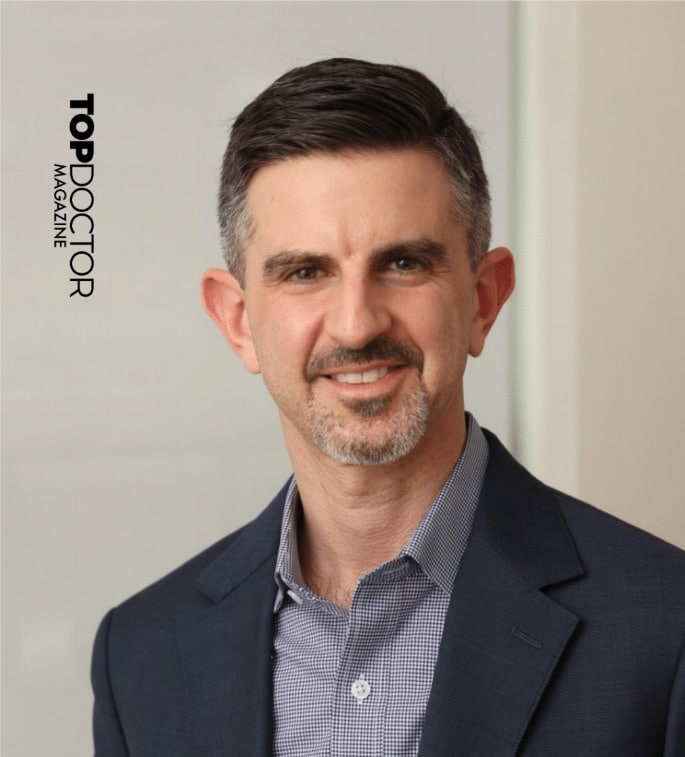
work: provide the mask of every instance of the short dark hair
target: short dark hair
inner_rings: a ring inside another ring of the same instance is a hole
[[[412,148],[421,148],[438,155],[452,179],[458,216],[466,224],[471,265],[475,267],[488,250],[491,230],[488,182],[474,134],[456,110],[448,104],[440,89],[423,74],[413,69],[346,58],[333,58],[292,69],[279,78],[243,109],[234,122],[222,166],[218,210],[224,257],[228,268],[242,284],[245,270],[244,249],[250,236],[251,226],[247,205],[247,186],[257,170],[278,160],[318,152],[327,153]]]

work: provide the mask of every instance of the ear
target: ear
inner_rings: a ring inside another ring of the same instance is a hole
[[[480,263],[475,273],[475,311],[471,329],[471,337],[469,345],[469,354],[475,357],[481,354],[484,347],[486,337],[494,323],[502,307],[509,297],[515,287],[515,270],[513,256],[510,250],[501,246],[489,252]]]
[[[249,325],[244,291],[234,276],[226,270],[218,269],[209,269],[203,275],[201,283],[201,296],[205,310],[216,324],[228,343],[241,359],[248,370],[253,373],[259,373],[260,369]]]

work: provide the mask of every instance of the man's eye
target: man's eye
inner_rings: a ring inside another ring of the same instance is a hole
[[[409,257],[399,257],[389,261],[389,267],[401,273],[412,273],[423,270],[424,268],[423,264],[417,259]]]
[[[306,266],[297,269],[289,273],[287,278],[290,280],[304,282],[316,280],[323,275],[322,269],[312,266]]]

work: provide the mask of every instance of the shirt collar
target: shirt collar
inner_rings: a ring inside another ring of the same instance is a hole
[[[467,413],[467,436],[463,451],[442,488],[400,554],[412,557],[429,577],[446,592],[450,594],[471,529],[488,461],[488,445],[483,433],[473,416]]]
[[[409,540],[397,557],[411,557],[428,576],[446,593],[450,594],[471,529],[488,461],[488,446],[484,434],[473,416],[467,412],[467,434],[463,451],[445,483]],[[298,593],[303,585],[297,550],[297,515],[299,508],[299,495],[296,482],[293,477],[287,491],[275,571],[275,578],[278,588],[274,612],[279,610],[289,590]]]

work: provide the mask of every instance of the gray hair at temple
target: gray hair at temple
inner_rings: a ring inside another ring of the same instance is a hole
[[[491,230],[490,198],[487,178],[473,132],[435,84],[420,72],[409,68],[345,58],[333,58],[292,69],[279,78],[244,108],[234,122],[222,166],[218,208],[224,258],[229,271],[244,285],[245,267],[245,248],[251,235],[251,221],[247,204],[247,193],[250,180],[260,168],[283,159],[315,153],[335,153],[352,150],[360,152],[409,148],[425,149],[439,157],[450,175],[454,190],[456,216],[466,225],[471,266],[475,268],[489,249]]]

